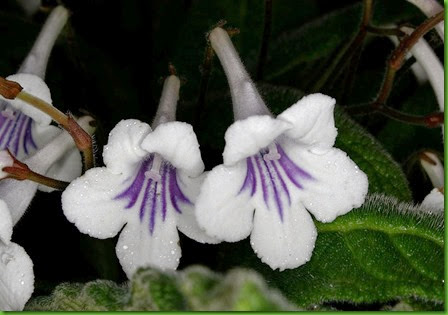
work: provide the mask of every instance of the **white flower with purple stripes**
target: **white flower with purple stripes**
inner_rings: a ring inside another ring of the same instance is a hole
[[[175,113],[179,92],[180,80],[172,74],[165,82],[158,111],[153,123],[153,131],[148,124],[132,119],[124,120],[118,123],[110,133],[108,143],[104,148],[103,157],[106,167],[92,169],[71,183],[62,196],[63,209],[67,219],[75,224],[80,231],[94,237],[101,238],[113,237],[125,226],[120,235],[116,248],[117,255],[124,270],[129,278],[138,267],[151,266],[163,269],[177,269],[181,255],[179,244],[178,230],[196,241],[210,243],[217,242],[204,233],[197,225],[194,214],[194,206],[201,182],[204,165],[201,158],[198,141],[190,124],[175,121]]]
[[[34,108],[21,100],[8,100],[0,97],[0,150],[8,149],[17,159],[22,160],[32,155],[39,149],[43,147],[58,135],[62,133],[61,129],[50,124],[52,120],[48,115]],[[69,13],[63,6],[58,6],[51,12],[33,46],[16,74],[9,76],[5,79],[19,83],[25,91],[51,104],[52,102],[50,90],[44,81],[48,61],[55,42],[67,21]],[[78,151],[75,147],[48,168],[46,175],[61,180],[69,181],[80,175],[82,167],[81,157]],[[38,187],[45,191],[53,191],[49,188],[42,186]],[[15,208],[10,205],[11,209]]]
[[[230,85],[235,121],[228,129],[225,135],[226,144],[223,155],[223,163],[209,172],[202,186],[196,205],[196,214],[199,225],[211,236],[230,242],[240,241],[250,235],[252,247],[259,257],[272,268],[283,270],[297,267],[307,262],[311,257],[317,234],[310,212],[318,221],[329,222],[362,204],[368,189],[367,177],[344,152],[333,147],[337,134],[333,114],[335,100],[323,94],[314,94],[304,97],[276,118],[268,110],[241,62],[225,30],[216,27],[210,34],[210,41],[222,64]]]

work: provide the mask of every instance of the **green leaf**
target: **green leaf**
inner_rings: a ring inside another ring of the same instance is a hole
[[[430,213],[424,209],[405,203],[401,203],[393,198],[377,194],[368,197],[363,206],[327,224],[317,222],[318,236],[312,258],[308,263],[298,268],[281,272],[273,270],[259,260],[253,252],[248,241],[222,245],[221,254],[218,260],[222,262],[222,267],[238,265],[253,268],[261,273],[271,285],[279,288],[290,300],[303,307],[328,302],[377,303],[389,302],[399,298],[412,297],[431,302],[433,306],[442,303],[444,298],[444,271],[443,254],[444,238],[443,215]]]
[[[346,152],[350,157],[367,175],[369,179],[369,193],[381,192],[398,198],[402,200],[411,200],[411,195],[406,178],[400,167],[384,149],[379,142],[341,110],[337,105],[335,111],[335,123],[338,130],[338,135],[335,146]],[[290,88],[276,87],[268,85],[263,85],[261,90],[266,103],[271,105],[270,107],[274,114],[278,114],[296,102],[303,96],[303,92]]]
[[[242,269],[234,269],[223,275],[215,273],[204,267],[198,266],[192,266],[182,271],[166,273],[151,269],[140,269],[134,275],[130,284],[118,285],[110,281],[99,280],[83,284],[62,284],[56,287],[51,296],[34,298],[27,305],[26,309],[32,311],[50,310],[55,311],[116,311],[120,310],[133,311],[185,311],[189,310],[204,311],[269,311],[298,310],[292,305],[276,290],[269,289],[262,278],[256,273],[250,270]]]

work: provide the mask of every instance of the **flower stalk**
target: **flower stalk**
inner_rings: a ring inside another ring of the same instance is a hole
[[[23,88],[16,82],[5,79],[0,76],[0,93],[4,98],[12,100],[16,99],[21,100],[51,117],[56,122],[60,125],[72,136],[77,147],[81,152],[83,156],[84,171],[94,167],[93,143],[90,135],[69,115],[65,114],[45,101],[23,90]]]
[[[433,28],[437,24],[444,19],[444,10],[434,16],[426,20],[409,35],[404,38],[393,52],[388,60],[385,78],[377,97],[372,103],[356,106],[347,109],[348,113],[356,115],[377,112],[390,118],[409,123],[426,126],[432,128],[444,123],[444,117],[443,113],[435,113],[423,116],[409,115],[396,110],[385,105],[392,90],[396,74],[403,64],[407,53],[418,41],[423,36]]]

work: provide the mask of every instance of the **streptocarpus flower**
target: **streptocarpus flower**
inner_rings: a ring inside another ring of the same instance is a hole
[[[34,282],[33,263],[23,248],[15,243],[11,242],[13,224],[8,207],[4,201],[0,199],[0,311],[18,311],[22,310],[34,290]]]
[[[200,242],[215,242],[198,227],[194,217],[193,206],[198,192],[201,179],[196,177],[201,175],[204,169],[196,136],[189,124],[174,121],[177,101],[179,96],[180,80],[172,74],[165,81],[158,110],[152,126],[154,130],[147,124],[134,119],[121,120],[109,134],[108,144],[104,148],[103,157],[106,167],[93,168],[71,183],[62,196],[62,206],[67,219],[75,224],[80,231],[96,238],[106,238],[113,237],[125,226],[116,245],[116,253],[123,268],[129,278],[139,266],[151,266],[163,269],[177,269],[181,255],[177,228],[188,237]]]
[[[38,187],[37,183],[28,180],[20,181],[13,179],[6,178],[3,171],[0,178],[0,199],[4,200],[10,209],[12,220],[14,225],[20,219],[28,207],[36,192]],[[66,131],[62,131],[47,144],[22,161],[33,171],[40,174],[48,173],[48,169],[56,162],[66,157],[69,152],[74,152],[75,144],[71,136]],[[93,120],[90,116],[85,116],[78,119],[77,122],[83,129],[92,134],[95,129],[90,125]],[[2,169],[6,166],[10,166],[10,162],[6,156],[5,151],[0,151],[0,165]]]
[[[226,144],[223,155],[224,163],[209,172],[202,186],[196,205],[196,214],[199,225],[211,236],[230,242],[240,241],[251,234],[251,245],[261,260],[273,268],[283,270],[300,266],[310,259],[317,234],[313,221],[307,210],[319,221],[329,222],[363,203],[368,187],[367,177],[344,152],[333,147],[337,133],[334,123],[333,110],[336,100],[321,94],[313,94],[303,98],[276,118],[268,110],[241,62],[226,31],[216,27],[210,34],[210,41],[222,64],[230,85],[235,121],[228,129],[225,135]]]
[[[0,97],[0,150],[7,149],[18,159],[22,160],[32,154],[62,132],[60,128],[50,125],[51,119],[48,115],[32,107],[20,100],[7,100]],[[68,11],[62,6],[57,6],[50,14],[32,48],[19,69],[18,73],[7,77],[8,80],[16,81],[28,92],[51,104],[51,93],[44,80],[47,64],[51,51],[58,36],[68,18]],[[82,166],[80,154],[74,149],[68,153],[48,169],[48,176],[68,181],[80,175]],[[49,191],[51,189],[45,188],[43,190]]]

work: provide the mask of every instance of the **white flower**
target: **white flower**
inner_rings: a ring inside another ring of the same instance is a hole
[[[422,206],[428,210],[438,212],[444,212],[444,195],[439,189],[435,188],[423,199]]]
[[[0,200],[0,311],[18,311],[22,310],[34,290],[34,282],[33,263],[22,247],[12,242],[11,243],[12,230],[13,226],[12,219],[9,212],[8,207],[4,201]]]
[[[215,242],[201,231],[195,221],[193,207],[201,181],[198,177],[204,169],[196,136],[189,124],[174,121],[180,83],[179,79],[172,75],[166,79],[152,131],[149,125],[134,119],[121,120],[109,134],[108,144],[104,148],[103,157],[106,167],[100,167],[89,170],[84,175],[72,182],[62,195],[62,206],[67,219],[75,224],[80,231],[96,238],[107,238],[115,236],[125,225],[116,246],[116,253],[124,270],[129,278],[139,266],[151,266],[163,269],[177,269],[181,255],[177,229],[189,237],[200,242]]]
[[[63,131],[59,127],[50,125],[51,119],[48,115],[27,104],[21,100],[6,100],[0,96],[0,150],[7,149],[17,158],[21,160],[29,156],[42,147]],[[9,75],[6,79],[18,82],[25,91],[34,95],[51,104],[52,100],[50,91],[44,80],[48,60],[54,44],[60,32],[68,19],[68,11],[62,6],[58,6],[52,11],[42,29],[31,50],[22,64],[17,74]],[[54,177],[64,180],[69,181],[81,174],[82,165],[80,155],[77,149],[73,149],[48,169],[47,176]],[[39,187],[46,191],[51,191],[49,188]]]
[[[27,165],[31,170],[39,174],[45,174],[54,165],[56,161],[66,158],[68,153],[75,150],[75,144],[71,136],[65,131],[63,131],[44,146],[25,159],[21,161]],[[13,223],[14,225],[22,216],[32,200],[38,188],[38,184],[28,180],[20,181],[3,177],[0,183],[0,199],[4,200],[10,209]],[[78,124],[85,130],[91,134],[95,129],[89,124],[94,120],[88,116],[84,116],[77,120]],[[10,166],[8,159],[4,157],[2,167]],[[4,151],[0,156],[5,156]],[[56,179],[62,180],[60,177]]]
[[[337,133],[334,123],[333,110],[336,100],[321,94],[313,94],[303,98],[276,118],[269,112],[244,68],[226,32],[217,27],[210,34],[210,41],[222,64],[230,86],[236,122],[229,127],[225,135],[226,144],[223,155],[224,163],[209,172],[202,186],[196,205],[196,214],[199,224],[209,235],[230,242],[240,241],[250,235],[252,247],[259,257],[272,268],[286,269],[298,267],[310,259],[317,234],[313,221],[307,210],[319,221],[329,222],[363,203],[368,187],[367,177],[344,152],[333,147]]]

